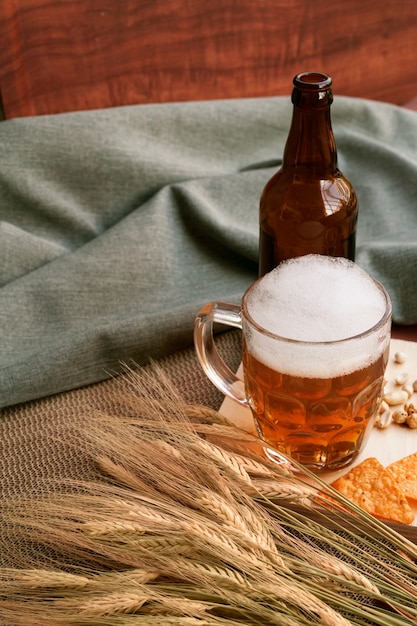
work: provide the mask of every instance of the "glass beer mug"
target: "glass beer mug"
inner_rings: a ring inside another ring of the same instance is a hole
[[[270,446],[268,454],[283,452],[311,470],[334,470],[346,466],[356,458],[366,441],[381,402],[385,369],[388,361],[391,321],[391,301],[384,287],[349,260],[319,255],[308,255],[286,261],[251,285],[245,293],[240,306],[218,302],[209,303],[201,309],[195,320],[194,340],[197,356],[207,376],[225,395],[251,409],[259,436]],[[214,322],[242,329],[242,358],[244,386],[221,358],[215,346],[213,331]]]

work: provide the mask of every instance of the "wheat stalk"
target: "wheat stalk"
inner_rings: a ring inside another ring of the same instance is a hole
[[[122,614],[135,614],[142,608],[145,603],[150,601],[152,595],[145,590],[141,592],[139,590],[135,592],[105,593],[78,604],[77,608],[81,616],[100,617]],[[57,606],[67,607],[69,603],[65,602],[56,602]]]
[[[200,496],[198,498],[199,503],[209,511],[214,513],[230,529],[231,537],[236,537],[248,549],[252,549],[256,552],[263,551],[271,562],[278,568],[285,569],[286,567],[284,560],[278,555],[276,547],[270,534],[260,518],[247,512],[245,520],[236,508],[231,506],[221,498],[213,493]]]
[[[129,393],[116,395],[114,414],[98,414],[95,410],[72,444],[76,454],[93,454],[98,472],[97,480],[73,480],[44,482],[42,495],[29,494],[0,502],[0,524],[5,531],[0,540],[1,567],[0,622],[10,626],[86,626],[163,625],[192,626],[260,624],[264,626],[351,625],[410,626],[417,623],[417,550],[413,545],[336,494],[301,469],[294,475],[288,466],[276,466],[263,456],[254,457],[253,437],[242,434],[211,410],[185,406],[165,381],[130,373],[126,383]],[[323,522],[311,519],[311,510],[320,510]],[[322,504],[316,488],[325,492]],[[324,524],[328,515],[332,525]]]
[[[252,493],[253,496],[260,495],[271,500],[282,499],[288,502],[291,501],[296,501],[306,506],[311,506],[311,499],[316,495],[316,489],[308,485],[299,484],[284,479],[280,480],[253,478],[252,483],[254,489]]]
[[[90,583],[89,577],[65,572],[58,569],[53,570],[39,569],[35,569],[19,570],[11,568],[2,568],[1,573],[0,581],[2,592],[14,590],[14,592],[22,592],[26,593],[30,590],[50,590],[54,589],[61,590],[78,590],[87,588]]]

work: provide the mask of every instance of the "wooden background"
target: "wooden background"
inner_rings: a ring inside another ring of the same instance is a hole
[[[403,105],[417,96],[417,0],[159,0],[3,0],[0,4],[0,87],[5,117],[26,116],[138,103],[280,95],[289,95],[293,76],[301,70],[325,71],[332,76],[335,94],[377,99]]]

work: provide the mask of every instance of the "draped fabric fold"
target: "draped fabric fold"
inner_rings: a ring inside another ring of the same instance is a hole
[[[201,304],[211,300],[238,301],[246,287],[257,277],[258,205],[261,190],[279,164],[290,121],[291,109],[289,98],[256,99],[136,106],[52,116],[16,119],[0,123],[0,407],[97,382],[119,371],[121,362],[145,363],[191,344],[193,319]],[[417,323],[417,114],[395,106],[339,96],[331,107],[341,169],[355,186],[359,200],[357,263],[385,284],[393,300],[394,320],[401,324]]]

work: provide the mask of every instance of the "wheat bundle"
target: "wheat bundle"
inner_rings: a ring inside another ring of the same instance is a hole
[[[40,492],[1,501],[1,527],[6,530],[0,545],[0,623],[10,626],[175,625],[199,626],[222,625],[300,626],[318,624],[331,626],[364,625],[404,626],[417,623],[417,547],[383,523],[372,518],[306,472],[289,464],[276,465],[267,460],[260,442],[231,425],[209,408],[184,405],[159,371],[152,375],[137,372],[126,377],[128,389],[117,400],[118,410],[112,415],[103,415],[92,409],[90,419],[79,434],[96,465],[95,479],[51,481]]]

